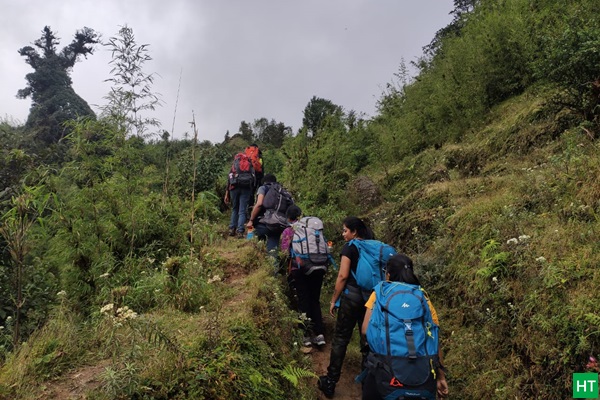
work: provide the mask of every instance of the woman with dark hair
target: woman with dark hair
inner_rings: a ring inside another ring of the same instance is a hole
[[[354,244],[350,245],[348,242],[354,239],[374,239],[373,232],[361,219],[353,216],[344,219],[342,235],[346,243],[342,249],[340,267],[330,305],[330,314],[335,317],[337,312],[336,325],[331,347],[330,360],[326,375],[320,377],[318,383],[319,388],[327,398],[333,398],[336,384],[339,380],[348,345],[351,339],[355,326],[361,326],[365,313],[365,298],[354,277],[358,262],[359,253],[358,249]],[[365,348],[364,343],[361,339],[361,348]]]
[[[431,315],[431,320],[435,325],[440,326],[437,313],[426,293],[422,291],[419,279],[414,273],[413,262],[409,257],[403,254],[396,254],[389,259],[386,265],[386,282],[380,283],[373,292],[365,305],[366,311],[362,325],[361,336],[366,339],[367,332],[375,307],[386,310],[389,315],[402,315],[401,310],[391,307],[396,304],[400,308],[410,306],[406,303],[399,305],[401,301],[393,304],[390,299],[395,296],[398,290],[402,293],[414,289],[425,298]],[[435,392],[443,398],[448,396],[448,387],[445,377],[445,371],[443,367],[441,348],[438,347],[438,366],[435,370],[435,380],[431,379],[429,384],[424,385],[430,398],[435,398]],[[379,383],[373,373],[367,373],[363,381],[363,400],[378,400],[384,398],[377,387]],[[382,325],[374,324],[373,330],[382,332],[381,336],[373,335],[375,337],[390,337],[394,335],[405,335],[405,330],[393,332],[386,316],[386,323]],[[379,291],[389,302],[377,302],[377,296]],[[391,388],[384,388],[388,390],[402,390],[401,385]],[[398,283],[408,284],[397,288],[393,286]],[[431,335],[434,339],[437,346],[437,335]],[[386,346],[391,346],[389,341]]]

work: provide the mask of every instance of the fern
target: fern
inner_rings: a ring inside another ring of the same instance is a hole
[[[600,328],[600,316],[597,315],[593,313],[586,313],[584,317],[587,322],[593,325],[598,328]]]
[[[279,374],[290,382],[296,387],[298,386],[300,378],[317,378],[318,376],[313,372],[309,370],[299,367],[292,365],[295,363],[289,363],[283,370],[279,371],[278,370]]]
[[[129,321],[131,327],[141,335],[148,343],[168,350],[179,357],[179,360],[182,361],[185,354],[178,344],[172,339],[154,323],[151,321],[138,320],[134,321]]]

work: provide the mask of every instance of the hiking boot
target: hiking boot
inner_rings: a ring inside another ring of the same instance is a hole
[[[313,338],[312,342],[317,346],[324,346],[326,343],[325,339],[323,334],[320,334]]]
[[[310,347],[312,343],[311,339],[308,337],[303,337],[302,342],[303,346],[308,347]]]
[[[241,239],[245,238],[245,235],[243,231],[238,231],[236,234],[236,238]]]
[[[333,398],[335,390],[336,382],[334,381],[326,375],[324,376],[319,377],[318,384],[318,388],[322,391],[325,396],[326,397],[330,399]]]
[[[229,228],[228,235],[231,237],[235,236],[236,233],[235,228]]]

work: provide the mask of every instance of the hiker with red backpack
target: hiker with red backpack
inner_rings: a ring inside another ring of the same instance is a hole
[[[413,398],[435,400],[437,394],[441,398],[447,397],[448,390],[439,342],[439,323],[436,311],[414,272],[412,259],[403,254],[398,254],[391,257],[386,264],[386,280],[378,284],[365,305],[366,311],[361,331],[368,343],[369,351],[365,364],[365,369],[357,380],[362,381],[362,400],[399,399]]]
[[[254,168],[251,160],[243,151],[234,156],[234,160],[228,176],[227,188],[225,194],[224,200],[225,204],[231,203],[232,210],[229,227],[229,236],[237,236],[239,239],[244,237],[246,218],[247,220],[247,212],[256,182],[256,178]]]
[[[244,153],[248,156],[252,163],[255,172],[256,180],[258,184],[262,184],[262,180],[264,176],[263,159],[262,152],[257,144],[253,143],[245,148]],[[258,187],[258,185],[254,187],[255,191]]]

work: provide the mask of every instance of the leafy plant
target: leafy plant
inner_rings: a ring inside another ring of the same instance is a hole
[[[313,371],[298,367],[291,363],[286,366],[283,370],[279,372],[283,377],[289,381],[296,387],[298,386],[300,379],[305,378],[318,378],[318,375],[313,372]]]

